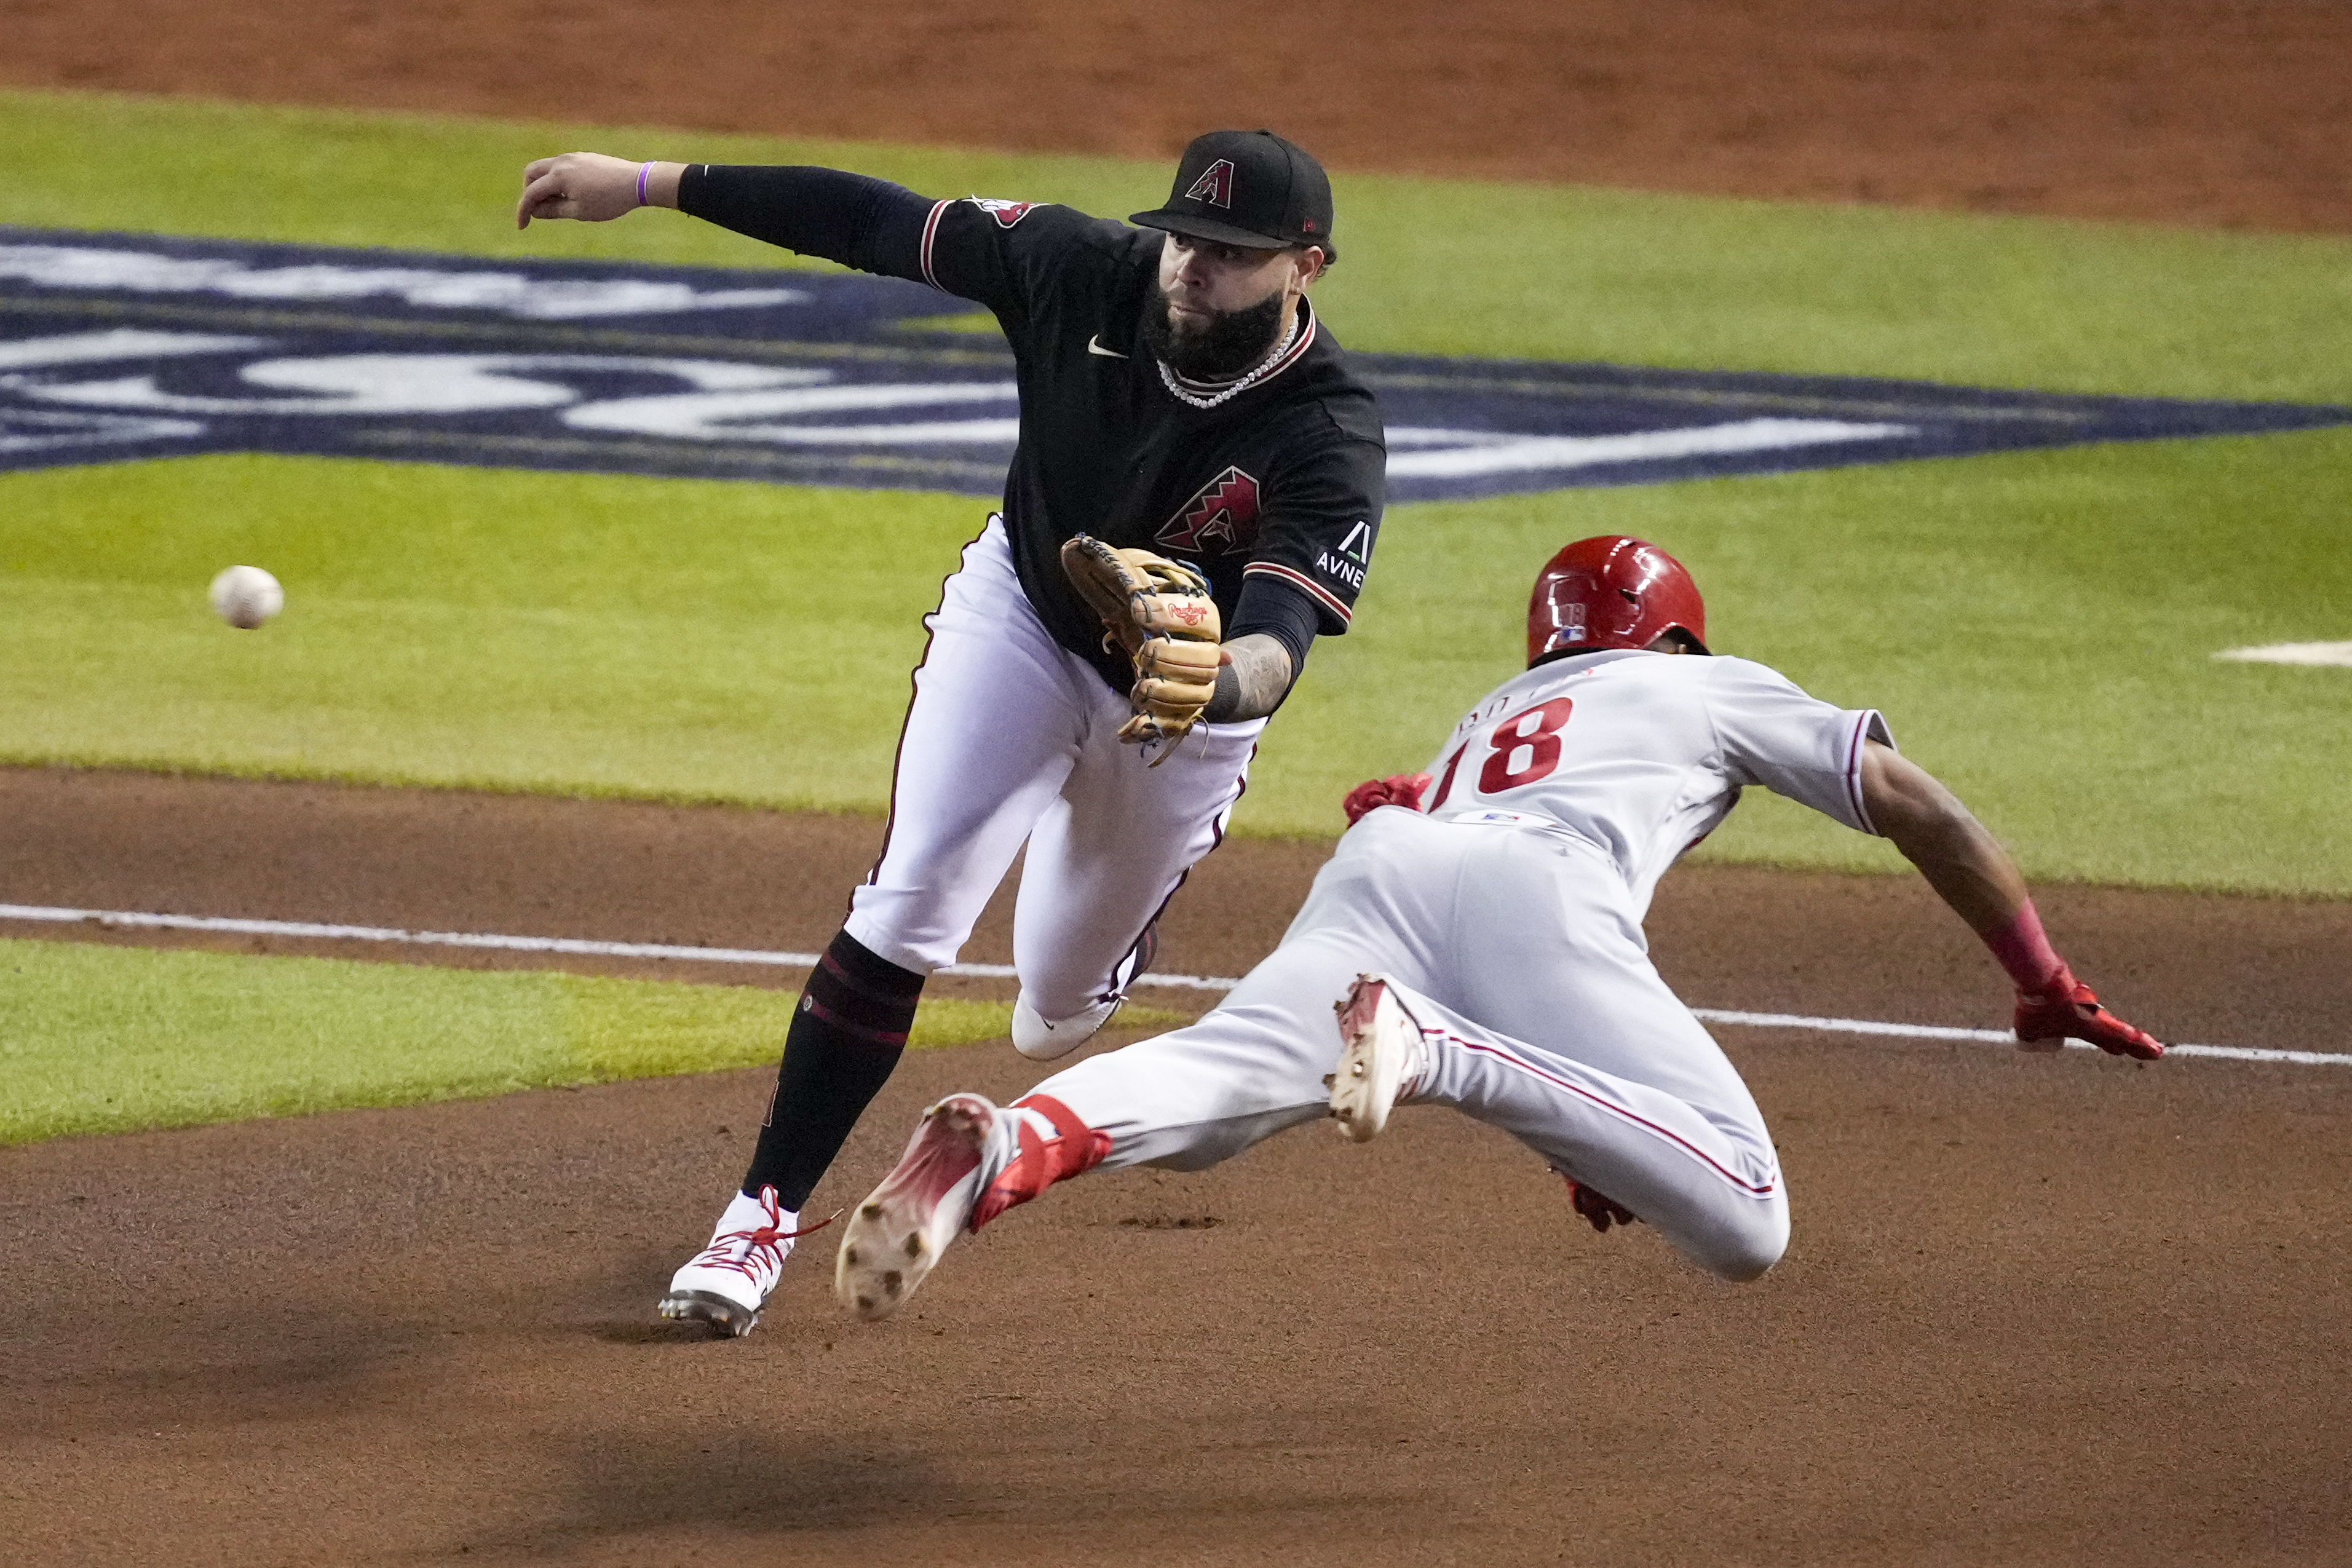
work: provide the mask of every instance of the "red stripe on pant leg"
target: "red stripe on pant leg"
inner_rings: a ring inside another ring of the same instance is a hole
[[[1685,1152],[1749,1196],[1767,1197],[1774,1192],[1777,1183],[1753,1184],[1734,1173],[1672,1131],[1648,1120],[1629,1108],[1617,1105],[1566,1079],[1555,1076],[1507,1052],[1445,1033],[1443,1038],[1471,1052],[1490,1056],[1541,1080],[1556,1086],[1656,1135]]]

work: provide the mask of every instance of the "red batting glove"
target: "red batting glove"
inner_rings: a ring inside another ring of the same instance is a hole
[[[1625,1226],[1641,1223],[1638,1217],[1625,1207],[1563,1173],[1559,1173],[1568,1184],[1574,1211],[1588,1222],[1597,1233],[1606,1234],[1612,1225]]]
[[[2122,1020],[2103,1007],[2092,989],[2079,982],[2063,963],[2055,975],[2036,991],[2019,991],[2014,1017],[2014,1029],[2022,1049],[2057,1050],[2065,1037],[2084,1039],[2105,1052],[2149,1061],[2163,1056],[2166,1047],[2148,1034]]]
[[[1426,772],[1365,781],[1348,793],[1342,804],[1351,827],[1371,811],[1382,805],[1396,805],[1418,811],[1420,797],[1431,784],[1431,777]]]

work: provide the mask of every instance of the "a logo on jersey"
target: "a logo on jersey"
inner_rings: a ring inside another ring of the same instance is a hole
[[[1258,480],[1235,467],[1230,467],[1198,492],[1158,532],[1155,542],[1180,551],[1200,553],[1231,553],[1251,548],[1257,534],[1260,499]]]
[[[990,214],[1003,229],[1011,229],[1038,204],[1034,202],[972,197],[969,198],[974,205]]]
[[[1234,165],[1229,159],[1218,159],[1210,165],[1185,193],[1185,199],[1198,200],[1221,208],[1230,208],[1232,205]]]
[[[1328,550],[1318,552],[1316,568],[1361,592],[1368,561],[1367,552],[1372,542],[1372,531],[1367,520],[1357,520],[1336,551]]]
[[[1362,588],[1366,567],[1360,562],[1348,560],[1342,555],[1327,550],[1318,553],[1316,564],[1317,569],[1359,591]]]

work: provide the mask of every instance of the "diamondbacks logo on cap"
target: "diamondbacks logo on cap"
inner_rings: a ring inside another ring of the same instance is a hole
[[[967,198],[975,205],[991,215],[1001,227],[1010,229],[1039,204],[1032,202],[975,197]]]
[[[1220,158],[1213,163],[1185,193],[1185,199],[1203,201],[1213,206],[1229,209],[1232,205],[1234,166],[1231,160]]]
[[[1177,550],[1203,553],[1230,553],[1249,548],[1255,541],[1259,511],[1258,481],[1235,467],[1230,467],[1198,492],[1157,533],[1155,542]]]

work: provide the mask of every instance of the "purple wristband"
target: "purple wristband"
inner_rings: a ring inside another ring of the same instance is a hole
[[[654,163],[649,161],[641,166],[636,182],[636,205],[642,206],[647,204],[647,183]]]

